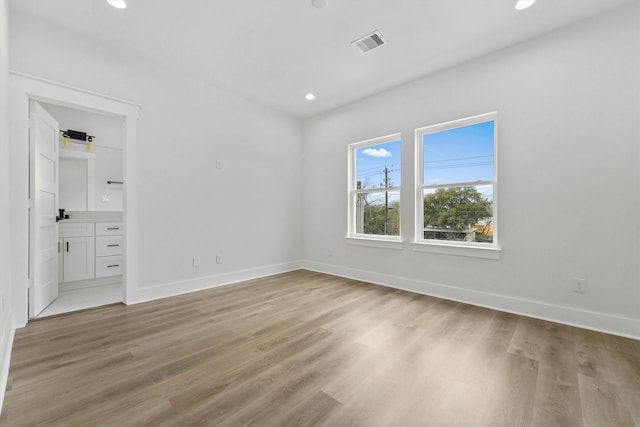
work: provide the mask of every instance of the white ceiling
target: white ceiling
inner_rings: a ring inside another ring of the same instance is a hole
[[[10,12],[39,17],[84,36],[157,62],[176,67],[243,96],[300,118],[309,117],[434,72],[637,0],[539,0],[529,9],[517,12],[514,0],[329,0],[326,9],[315,9],[308,0],[127,0],[128,9],[118,10],[108,5],[105,0],[10,0]],[[349,42],[378,29],[389,43],[366,54],[361,53]],[[316,94],[315,102],[306,101],[303,96],[310,91]]]

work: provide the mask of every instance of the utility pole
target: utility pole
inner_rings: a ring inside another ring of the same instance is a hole
[[[388,191],[385,191],[385,223],[384,227],[385,235],[387,235],[388,227]],[[389,170],[385,164],[384,175],[385,173],[385,189],[389,189]]]
[[[364,233],[364,218],[365,198],[365,194],[357,193],[356,210],[356,233],[360,234]],[[362,185],[361,181],[357,181],[356,185],[356,189],[358,190],[362,189]]]

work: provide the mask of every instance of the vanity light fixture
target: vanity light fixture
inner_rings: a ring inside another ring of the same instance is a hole
[[[527,8],[531,6],[535,3],[536,0],[517,0],[517,2],[515,8],[518,10],[522,10]]]
[[[315,99],[315,95],[312,93],[308,93],[305,95],[305,99],[309,101],[313,101]]]
[[[107,0],[108,3],[112,6],[119,9],[125,9],[127,6],[125,0]]]

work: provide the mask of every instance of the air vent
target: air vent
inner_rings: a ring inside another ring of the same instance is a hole
[[[386,43],[379,31],[376,30],[372,33],[362,37],[350,43],[356,46],[360,49],[362,53],[366,53],[385,44]]]

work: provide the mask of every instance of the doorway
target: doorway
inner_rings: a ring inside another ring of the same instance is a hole
[[[11,192],[13,210],[12,233],[16,249],[12,255],[12,293],[14,301],[14,322],[17,327],[25,326],[29,319],[35,317],[29,314],[29,299],[34,290],[33,265],[30,264],[29,247],[31,227],[29,211],[35,204],[35,200],[30,190],[28,178],[31,174],[29,138],[33,123],[29,115],[30,105],[34,102],[44,103],[117,118],[124,124],[123,170],[123,203],[121,216],[123,248],[122,283],[119,300],[126,304],[135,301],[136,285],[138,276],[137,231],[137,211],[136,188],[137,184],[136,161],[136,144],[137,124],[140,108],[137,104],[16,72],[10,72],[10,95],[11,111],[10,134],[13,141],[12,145],[10,174],[13,178]],[[23,204],[26,197],[29,204]]]
[[[58,235],[57,248],[57,290],[46,301],[36,301],[30,296],[30,317],[39,318],[121,302],[124,294],[123,268],[125,255],[123,218],[124,210],[124,142],[125,122],[123,117],[97,113],[51,103],[38,102],[41,107],[58,129],[57,193],[56,223]],[[40,212],[37,196],[33,212]],[[40,278],[33,274],[34,286],[38,286]],[[42,235],[36,244],[42,244],[48,236]],[[31,219],[31,227],[36,227],[38,222]],[[46,308],[38,310],[44,303]]]

